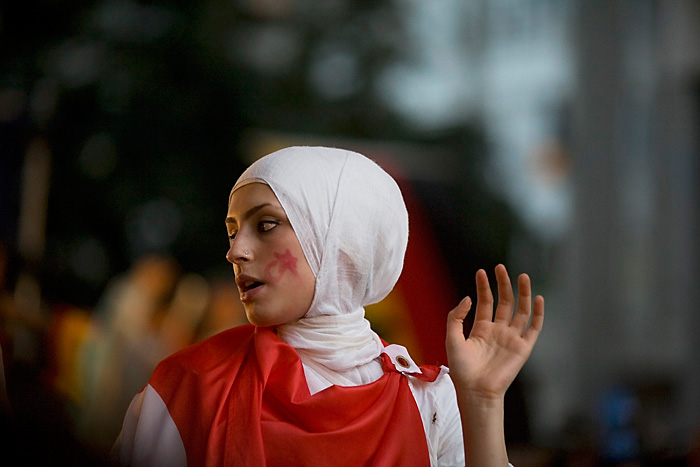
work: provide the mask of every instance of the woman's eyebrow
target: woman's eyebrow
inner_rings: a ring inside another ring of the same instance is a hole
[[[243,220],[250,218],[253,215],[258,211],[267,206],[268,206],[272,205],[269,203],[263,203],[261,204],[253,207],[246,211],[243,216]],[[228,223],[237,223],[237,220],[235,218],[228,216],[230,217],[226,217],[225,222]]]

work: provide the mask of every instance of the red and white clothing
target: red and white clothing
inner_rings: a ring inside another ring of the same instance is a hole
[[[389,346],[383,355],[384,375],[375,382],[355,387],[328,386],[312,395],[307,384],[301,362],[294,349],[282,342],[271,329],[245,326],[224,332],[174,355],[160,364],[146,387],[137,395],[129,408],[117,446],[122,464],[131,466],[256,465],[354,466],[363,465],[464,465],[461,425],[453,386],[445,368],[431,366],[418,368],[402,346]]]
[[[246,326],[226,331],[166,358],[155,370],[147,386],[132,400],[117,446],[122,462],[133,467],[224,465],[385,466],[464,465],[463,440],[455,390],[445,368],[416,366],[402,347],[385,346],[364,317],[364,307],[383,300],[394,287],[402,271],[408,236],[408,214],[399,186],[383,169],[366,157],[350,151],[315,147],[293,147],[274,152],[253,163],[239,178],[231,192],[250,183],[268,184],[288,217],[316,281],[313,300],[304,318],[278,326],[275,330]]]

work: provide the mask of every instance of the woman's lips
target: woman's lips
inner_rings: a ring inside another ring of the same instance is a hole
[[[265,284],[260,281],[256,280],[256,278],[244,275],[239,275],[241,276],[236,277],[236,281],[240,294],[240,298],[242,302],[246,302],[251,300],[258,294]]]
[[[264,288],[264,284],[258,282],[259,285],[252,288],[249,288],[245,290],[240,291],[240,299],[243,303],[252,301],[260,292]]]

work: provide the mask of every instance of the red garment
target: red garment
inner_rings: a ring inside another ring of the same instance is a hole
[[[373,383],[352,387],[331,386],[311,397],[301,361],[294,349],[280,340],[272,329],[247,325],[226,331],[177,353],[162,362],[153,373],[150,384],[161,396],[178,428],[186,451],[188,466],[288,466],[293,465],[316,466],[429,466],[428,449],[420,414],[406,377],[384,359],[384,375]],[[432,381],[439,375],[439,367],[425,366],[419,378]]]

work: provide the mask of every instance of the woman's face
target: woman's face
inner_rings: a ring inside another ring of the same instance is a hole
[[[236,281],[248,320],[256,326],[275,326],[297,320],[306,314],[314,297],[315,278],[307,262],[295,233],[283,209],[272,190],[264,183],[251,183],[236,190],[230,199],[226,221],[229,238],[229,249],[225,258],[233,264]]]

